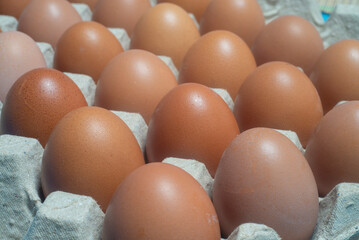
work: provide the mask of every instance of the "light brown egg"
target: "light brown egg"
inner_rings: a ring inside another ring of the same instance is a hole
[[[74,3],[80,3],[87,4],[93,12],[95,6],[98,1],[99,0],[68,0],[69,2]]]
[[[32,37],[35,41],[40,42],[46,42],[51,44],[54,49],[57,42],[61,36],[68,28],[77,23],[82,21],[80,16],[77,12],[68,1],[64,0],[32,0],[26,7],[22,13],[19,19],[18,30],[27,34]]]
[[[177,240],[220,240],[220,232],[217,215],[210,199],[204,190],[194,178],[183,170],[175,166],[164,163],[150,163],[137,169],[125,179],[116,191],[113,197],[106,213],[104,225],[103,236],[103,240],[116,239],[136,240],[143,239],[147,239],[166,240],[170,239]]]
[[[130,50],[116,56],[106,67],[102,73],[97,86],[95,98],[95,105],[108,109],[115,110],[140,113],[147,123],[149,123],[151,116],[160,100],[172,89],[178,85],[175,77],[167,65],[155,55],[149,52],[142,50]]]
[[[233,140],[222,156],[214,181],[213,199],[220,223],[222,232],[226,237],[239,225],[247,222],[262,224],[272,227],[284,240],[295,240],[310,239],[317,222],[319,203],[316,183],[312,172],[304,156],[288,138],[272,129],[260,128],[254,128],[242,133]]]
[[[335,107],[327,113],[319,123],[311,137],[308,143],[305,155],[313,171],[318,187],[319,195],[324,197],[327,194],[338,184],[344,182],[350,182],[359,183],[359,178],[358,174],[359,168],[359,164],[358,160],[359,152],[358,144],[359,140],[359,101],[351,101]]]
[[[93,15],[93,21],[97,21],[107,27],[124,28],[127,32],[130,37],[137,22],[146,10],[150,9],[151,7],[149,0],[99,0],[94,10]]]
[[[226,89],[234,100],[241,85],[245,79],[256,67],[256,63],[251,51],[243,40],[236,35],[228,31],[214,31],[204,35],[188,50],[179,73],[179,83],[191,82],[195,82],[214,88],[221,88]]]
[[[290,63],[303,69],[304,72],[308,75],[310,74],[314,65],[320,56],[324,49],[322,40],[316,28],[309,22],[305,19],[297,16],[282,16],[267,24],[258,36],[252,48],[253,53],[257,63],[259,65],[272,61],[284,61]]]
[[[96,83],[102,71],[112,58],[124,51],[120,43],[112,33],[104,26],[98,23],[89,21],[90,22],[81,22],[74,25],[66,31],[60,39],[58,43],[54,58],[54,67],[60,71],[85,74],[91,76]]]
[[[18,19],[20,15],[23,10],[31,0],[0,0],[0,15],[7,15],[12,16]]]
[[[86,101],[81,91],[73,81],[63,73],[53,69],[39,68],[26,73],[19,78],[12,87],[7,95],[5,103],[2,109],[1,120],[1,125],[2,133],[35,138],[37,138],[44,148],[50,135],[50,134],[58,122],[63,117],[68,113],[77,108],[87,106]]]
[[[177,68],[180,68],[183,59],[186,53],[193,43],[200,37],[199,32],[192,19],[188,16],[187,12],[177,5],[170,3],[163,3],[155,6],[148,10],[139,20],[136,25],[132,35],[131,46],[132,49],[141,49],[149,51],[157,55],[162,55],[171,57]]]
[[[332,45],[322,53],[311,74],[310,77],[317,89],[322,101],[324,113],[328,112],[331,109],[340,101],[347,100],[359,100],[359,40],[344,40]]]
[[[201,35],[209,32],[215,30],[227,30],[232,32],[236,34],[240,37],[246,42],[249,47],[251,47],[256,38],[265,25],[264,17],[260,6],[257,1],[251,0],[212,0],[208,7],[204,13],[202,19],[200,23],[200,31]]]
[[[146,146],[147,157],[149,162],[158,162],[162,161],[167,157],[175,157],[193,159],[203,162],[213,177],[217,168],[218,163],[224,150],[232,140],[239,133],[236,121],[231,111],[223,100],[213,91],[207,87],[196,83],[186,83],[178,86],[171,91],[160,101],[152,117],[149,125]]]
[[[310,80],[301,70],[290,64],[282,62],[270,62],[259,67],[249,75],[242,85],[235,100],[234,113],[241,131],[256,127],[266,127],[278,129],[289,130],[296,132],[303,146],[305,147],[309,138],[317,124],[322,117],[323,113],[322,107],[319,96],[314,86]]]
[[[144,164],[144,159],[139,146],[134,136],[131,131],[123,121],[113,113],[105,109],[94,107],[82,107],[71,112],[64,117],[57,125],[50,137],[45,149],[42,162],[41,180],[43,191],[45,196],[55,191],[63,191],[83,195],[87,195],[93,197],[97,202],[103,211],[105,211],[117,187],[125,177],[138,167]]]
[[[44,58],[39,48],[34,41],[27,35],[23,33],[15,31],[10,32],[5,32],[0,34],[0,101],[4,103],[7,93],[16,80],[22,75],[27,72],[33,69],[38,68],[46,67],[46,63]]]

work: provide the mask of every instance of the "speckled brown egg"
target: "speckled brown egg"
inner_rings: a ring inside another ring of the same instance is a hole
[[[31,0],[0,0],[0,15],[7,15],[12,16],[18,19],[20,15],[23,10]]]
[[[205,86],[194,83],[186,83],[178,86],[171,91],[160,101],[152,117],[149,125],[146,146],[147,157],[149,162],[157,162],[162,161],[167,157],[175,157],[193,159],[203,162],[206,166],[212,176],[214,176],[221,156],[226,147],[239,132],[235,119],[231,111],[224,101],[212,90]]]
[[[179,73],[179,83],[191,82],[195,82],[214,88],[221,88],[226,89],[234,100],[241,85],[245,79],[256,67],[256,63],[251,51],[243,40],[236,35],[228,31],[218,30],[204,35],[190,48],[185,57]]]
[[[344,40],[332,45],[327,49],[323,53],[316,64],[310,77],[316,87],[321,99],[323,105],[323,109],[325,113],[334,107],[339,101],[348,100],[359,100],[359,40]]]
[[[97,86],[95,98],[95,105],[108,109],[115,110],[140,113],[147,123],[150,121],[151,116],[160,100],[172,89],[178,85],[175,77],[167,65],[155,55],[149,52],[142,50],[130,50],[116,56],[106,67],[102,73]]]
[[[187,12],[177,5],[170,3],[162,3],[153,7],[147,11],[144,14],[137,23],[133,32],[131,42],[131,49],[141,49],[149,51],[157,55],[162,55],[171,57],[177,68],[180,68],[183,59],[186,53],[193,43],[200,37],[198,29],[192,19],[188,16]]]
[[[103,24],[107,27],[120,28],[124,28],[127,32],[130,37],[137,22],[147,9],[151,8],[150,0],[99,0],[94,10],[93,15],[93,20]]]
[[[84,107],[75,110],[66,115],[57,125],[50,137],[45,149],[42,161],[41,181],[44,194],[46,196],[55,191],[61,191],[90,196],[94,198],[100,206],[103,211],[105,211],[117,187],[127,175],[140,166],[144,164],[144,159],[139,146],[134,136],[131,131],[123,121],[113,113],[105,109],[96,107]]]
[[[321,102],[318,94],[314,86],[310,80],[301,70],[290,64],[282,62],[270,62],[259,67],[249,75],[242,85],[235,100],[234,113],[241,131],[256,127],[268,127],[277,129],[290,130],[296,132],[303,146],[305,147],[310,136],[323,114]]]
[[[256,38],[265,25],[265,20],[260,6],[257,1],[249,0],[212,0],[208,7],[204,13],[202,19],[200,23],[200,31],[201,35],[209,32],[215,30],[227,30],[232,32],[236,34],[240,37],[246,42],[249,47],[251,47]]]
[[[350,182],[359,183],[359,175],[358,177],[359,165],[358,159],[359,153],[358,143],[359,141],[359,101],[351,101],[335,107],[327,113],[319,123],[308,143],[305,155],[313,171],[317,183],[320,196],[324,196],[330,192],[337,184],[344,182]]]
[[[316,183],[312,172],[305,158],[293,143],[285,136],[271,129],[263,128],[255,128],[244,132],[235,138],[223,154],[214,180],[213,199],[223,233],[226,237],[239,225],[247,222],[262,224],[272,227],[279,234],[282,239],[295,240],[310,239],[317,222],[319,203]]]
[[[99,0],[68,0],[69,2],[74,3],[80,3],[87,4],[93,12],[95,6],[98,1]]]
[[[63,117],[68,113],[77,108],[87,106],[86,100],[80,90],[74,82],[63,73],[53,69],[40,68],[28,72],[19,78],[14,84],[7,95],[2,111],[1,118],[1,128],[3,134],[9,134],[30,137],[38,139],[42,146],[45,146],[50,134],[58,122]]]
[[[282,16],[267,24],[258,36],[252,48],[254,56],[258,65],[272,61],[284,61],[290,63],[303,69],[304,72],[308,75],[310,74],[314,65],[320,56],[324,49],[322,40],[317,30],[310,22],[303,18],[296,16]]]
[[[101,24],[90,21],[88,22],[81,22],[74,25],[66,31],[60,39],[58,43],[54,58],[54,67],[60,71],[85,74],[91,76],[96,83],[102,71],[112,58],[124,51],[120,43],[112,33],[105,27]]]
[[[103,240],[116,239],[137,240],[141,239],[172,240],[220,240],[220,232],[217,215],[210,199],[204,190],[194,178],[182,169],[165,163],[150,163],[139,168],[127,177],[118,188],[113,197],[106,213],[103,232]]]
[[[70,27],[76,23],[82,21],[80,16],[77,12],[69,2],[65,0],[32,0],[26,7],[22,13],[19,19],[18,30],[27,34],[32,37],[35,41],[40,42],[46,42],[51,44],[54,49],[57,42],[63,33]]]

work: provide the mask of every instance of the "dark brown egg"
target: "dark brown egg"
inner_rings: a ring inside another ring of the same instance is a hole
[[[147,10],[151,7],[149,0],[99,0],[94,10],[93,15],[93,21],[97,21],[107,27],[124,28],[127,32],[129,36],[131,36],[135,25],[142,15]]]
[[[350,182],[359,183],[359,164],[358,160],[359,152],[358,144],[359,140],[359,101],[350,101],[334,108],[325,115],[316,128],[308,143],[305,155],[313,171],[317,183],[320,196],[324,196],[330,192],[337,184],[344,182]]]
[[[274,20],[264,27],[263,31],[259,35],[253,45],[252,50],[257,63],[259,65],[272,61],[282,61],[290,63],[303,69],[306,74],[309,75],[314,65],[320,56],[324,49],[322,40],[316,28],[309,22],[305,19],[297,16],[283,16]]]
[[[331,109],[340,101],[347,100],[359,100],[359,40],[345,40],[334,44],[325,50],[316,64],[310,77],[317,89],[322,101],[324,113],[328,112]]]
[[[130,240],[147,239],[166,240],[170,239],[187,240],[220,240],[220,232],[217,215],[210,199],[199,183],[190,175],[180,168],[164,163],[150,163],[137,169],[125,179],[116,191],[113,197],[106,213],[103,234],[103,240],[116,239],[123,239]]]
[[[93,12],[95,6],[98,1],[99,0],[68,0],[69,2],[74,3],[80,3],[87,4]]]
[[[204,13],[202,19],[200,23],[200,31],[201,35],[209,32],[215,30],[227,30],[232,32],[236,34],[240,37],[246,42],[249,47],[251,47],[256,38],[264,26],[265,22],[263,14],[260,6],[257,1],[249,0],[212,0],[208,7]]]
[[[167,157],[175,157],[193,159],[203,162],[213,177],[217,168],[218,163],[224,150],[232,140],[239,133],[236,121],[231,111],[223,100],[213,91],[207,87],[194,83],[186,83],[178,86],[168,93],[159,103],[151,119],[148,130],[146,149],[147,156],[149,162],[157,162],[162,161]]]
[[[1,127],[3,134],[9,134],[35,138],[39,140],[44,148],[52,131],[56,125],[66,114],[79,107],[87,106],[86,100],[80,90],[74,82],[63,73],[53,69],[40,68],[30,71],[19,78],[12,87],[7,95],[2,111],[1,118]]]
[[[12,16],[18,19],[23,10],[31,0],[0,0],[0,15],[7,15]]]
[[[32,37],[35,41],[40,42],[46,42],[51,44],[54,49],[57,42],[63,33],[70,27],[76,23],[82,21],[80,16],[75,9],[68,1],[64,0],[32,0],[26,7],[22,13],[19,19],[18,30],[27,34]]]
[[[113,113],[105,109],[94,107],[84,107],[75,110],[66,115],[57,125],[50,137],[45,149],[42,162],[41,180],[44,193],[46,196],[55,191],[63,191],[77,194],[90,196],[94,198],[100,206],[103,211],[105,211],[117,187],[125,177],[138,167],[144,164],[144,159],[139,146],[134,136],[131,131],[123,121]]]
[[[155,55],[149,52],[142,50],[130,50],[116,56],[106,67],[102,73],[97,86],[95,100],[95,105],[106,108],[106,109],[140,113],[148,124],[151,116],[160,100],[172,89],[178,85],[175,77],[167,65]]]
[[[245,79],[256,67],[256,62],[250,50],[244,41],[236,35],[228,31],[213,31],[203,36],[190,48],[185,57],[179,73],[179,83],[193,82],[199,83],[214,88],[221,88],[226,89],[234,100],[241,85]]]
[[[296,132],[303,146],[305,147],[310,136],[319,121],[322,118],[323,112],[319,96],[314,86],[310,80],[301,70],[290,64],[282,62],[270,62],[259,67],[250,74],[242,85],[235,100],[234,113],[241,131],[256,127],[266,127],[278,129],[289,130]]]
[[[177,5],[170,3],[163,3],[155,6],[148,10],[139,20],[136,25],[132,35],[131,46],[132,49],[141,49],[149,51],[157,55],[162,55],[171,57],[177,68],[179,68],[186,53],[193,43],[200,37],[198,29],[192,19],[188,16],[187,12]]]
[[[214,180],[213,199],[223,233],[226,237],[239,225],[247,222],[262,224],[272,227],[284,239],[293,240],[310,239],[317,222],[319,203],[316,183],[312,172],[304,156],[288,138],[272,129],[260,128],[255,128],[244,132],[235,138],[223,154]]]
[[[91,76],[96,83],[102,71],[112,58],[124,51],[120,43],[112,33],[105,27],[99,23],[88,21],[90,22],[81,22],[74,25],[66,31],[60,39],[58,43],[54,58],[54,67],[60,71],[85,74]]]

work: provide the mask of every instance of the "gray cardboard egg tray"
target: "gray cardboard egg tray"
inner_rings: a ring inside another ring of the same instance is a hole
[[[35,139],[9,135],[0,135],[0,239],[100,239],[104,218],[104,214],[95,201],[91,197],[62,192],[55,192],[51,194],[42,203],[40,195],[40,174],[43,149],[39,142]],[[345,39],[359,39],[359,7],[355,6],[338,5],[331,18],[325,23],[322,19],[318,4],[313,0],[294,1],[290,0],[257,0],[261,5],[267,22],[279,16],[293,14],[301,16],[312,22],[320,32],[326,47],[338,41]],[[349,183],[340,183],[326,197],[320,200],[320,208],[317,224],[311,240],[328,240],[359,239],[359,184]],[[203,163],[189,159],[168,158],[163,161],[182,168],[194,177],[202,186],[212,199],[213,180]],[[262,224],[246,223],[237,227],[227,240],[275,240],[280,239],[279,235],[271,228]],[[143,152],[148,128],[140,114],[112,111],[126,123],[134,134]],[[66,73],[79,87],[91,107],[94,103],[94,98],[96,86],[91,77],[80,74]],[[3,31],[9,31],[16,30],[17,23],[16,19],[8,16],[0,16],[0,26]],[[48,67],[52,67],[54,51],[48,43],[37,43],[45,57]],[[121,43],[125,50],[129,49],[130,39],[124,29],[110,29]],[[296,133],[291,131],[278,130],[292,141],[303,154],[305,152],[300,143]],[[81,4],[73,4],[84,20],[90,20],[92,15],[87,5]],[[222,97],[232,110],[233,102],[227,91],[220,89],[212,89]],[[168,65],[177,78],[178,71],[169,57],[159,56]],[[3,106],[0,101],[0,111]],[[157,4],[152,0],[152,4]]]

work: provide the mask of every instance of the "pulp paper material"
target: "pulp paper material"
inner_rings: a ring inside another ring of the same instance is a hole
[[[178,79],[178,77],[179,73],[171,58],[167,56],[158,56],[162,61],[166,63],[166,64],[170,69],[174,75],[177,81]]]
[[[68,77],[72,79],[74,82],[79,88],[83,94],[85,98],[88,105],[89,106],[94,106],[95,95],[96,91],[96,85],[92,78],[90,76],[82,74],[69,73],[65,73]]]
[[[54,56],[54,51],[51,45],[51,44],[43,42],[36,42],[36,43],[40,49],[44,57],[46,64],[48,68],[53,68]]]
[[[271,228],[265,225],[252,223],[247,223],[241,225],[235,229],[229,237],[228,240],[281,240],[281,239],[277,233]]]
[[[120,43],[124,51],[129,50],[130,48],[130,42],[131,40],[127,33],[125,29],[121,28],[108,28],[109,31],[113,33]]]
[[[223,99],[232,112],[233,112],[234,104],[233,100],[232,99],[227,90],[218,88],[210,88],[214,91]]]
[[[15,17],[3,15],[0,15],[0,29],[3,31],[1,32],[16,31],[18,23],[17,19]]]
[[[92,12],[90,8],[87,4],[75,3],[72,4],[72,5],[79,14],[82,20],[85,21],[91,21],[92,19]]]

